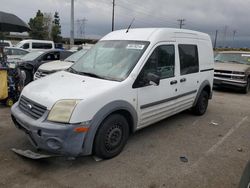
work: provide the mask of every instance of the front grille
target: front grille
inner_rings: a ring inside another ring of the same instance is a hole
[[[214,73],[214,77],[227,79],[231,79],[244,80],[245,76],[244,73],[232,71],[220,70],[215,70]]]
[[[38,119],[46,112],[47,108],[46,107],[39,104],[23,96],[22,95],[19,102],[19,106],[22,111],[27,115],[35,119]]]

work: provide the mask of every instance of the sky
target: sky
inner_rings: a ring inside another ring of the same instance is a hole
[[[131,21],[135,18],[132,27],[171,27],[178,28],[179,24],[178,19],[185,19],[183,28],[205,32],[209,34],[214,41],[216,29],[218,32],[218,45],[236,46],[243,47],[250,47],[250,26],[249,22],[250,14],[249,8],[250,0],[164,0],[115,0],[115,29],[122,29],[127,28]],[[111,30],[112,0],[75,0],[75,37],[83,37],[83,34],[80,34],[80,25],[77,21],[85,18],[85,38],[100,38],[110,32]],[[61,21],[62,29],[62,35],[66,37],[70,36],[70,6],[71,0],[1,0],[1,6],[0,10],[13,13],[20,17],[27,23],[31,17],[34,17],[38,9],[45,13],[53,13],[58,10]]]

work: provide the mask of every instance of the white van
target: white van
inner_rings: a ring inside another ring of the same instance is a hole
[[[103,38],[69,69],[48,76],[31,83],[23,89],[20,99],[11,109],[13,120],[16,126],[25,132],[33,145],[37,148],[68,156],[88,155],[92,154],[105,159],[112,158],[121,152],[130,134],[140,129],[187,109],[191,108],[196,115],[203,115],[206,111],[208,104],[208,100],[212,98],[213,75],[214,69],[213,51],[210,37],[206,34],[194,31],[164,28],[139,29],[121,30],[110,33]]]
[[[43,40],[35,40],[31,39],[29,40],[23,40],[16,45],[15,47],[24,49],[29,51],[40,50],[48,50],[55,49],[55,46],[53,41]]]

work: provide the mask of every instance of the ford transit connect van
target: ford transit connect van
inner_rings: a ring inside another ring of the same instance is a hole
[[[121,152],[130,134],[140,129],[180,112],[191,108],[196,115],[203,115],[206,111],[209,99],[212,97],[213,75],[214,63],[212,46],[210,38],[207,34],[194,31],[164,28],[149,28],[145,29],[137,29],[114,31],[103,38],[80,59],[68,69],[48,76],[31,83],[23,89],[20,99],[11,109],[13,120],[16,126],[26,133],[34,147],[51,152],[69,156],[88,155],[92,154],[105,159],[112,158]]]

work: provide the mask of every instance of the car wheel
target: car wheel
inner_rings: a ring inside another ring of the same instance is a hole
[[[247,86],[243,89],[243,93],[247,94],[249,92],[250,86],[250,78],[248,78],[247,82]]]
[[[193,113],[196,115],[202,115],[206,112],[208,105],[209,96],[207,92],[203,90],[200,94],[200,95],[196,104],[192,109]]]
[[[119,114],[113,114],[106,118],[102,124],[100,126],[96,134],[94,144],[94,149],[93,153],[98,157],[103,159],[107,159],[112,158],[116,156],[121,152],[125,145],[127,141],[129,134],[129,126],[127,121],[124,116],[123,116]]]
[[[239,184],[239,188],[249,188],[250,186],[250,163],[249,161],[245,168],[241,177],[240,183]]]

